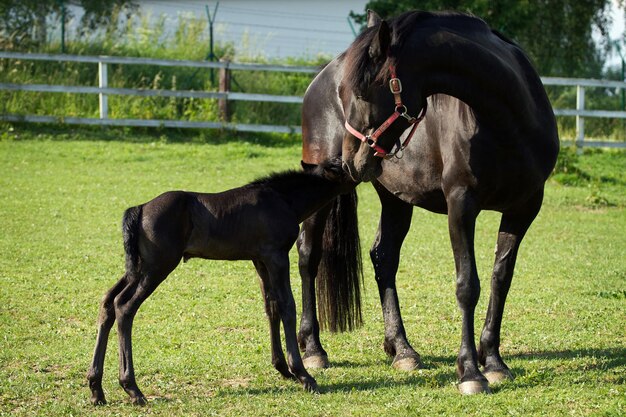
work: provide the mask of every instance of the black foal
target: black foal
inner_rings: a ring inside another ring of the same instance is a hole
[[[261,281],[266,313],[270,324],[272,364],[284,377],[299,380],[307,391],[317,392],[317,383],[304,368],[296,339],[296,308],[290,285],[288,252],[298,237],[300,223],[340,194],[353,190],[355,183],[346,180],[339,161],[331,161],[316,167],[308,172],[288,172],[275,174],[242,187],[215,194],[207,194],[178,191],[167,192],[142,205],[130,208],[124,213],[123,224],[124,247],[126,255],[126,273],[105,295],[102,301],[98,322],[98,332],[94,355],[87,377],[92,394],[91,400],[94,405],[106,404],[102,383],[104,359],[109,332],[116,319],[118,324],[120,359],[119,382],[135,404],[146,404],[146,399],[136,384],[133,365],[131,335],[133,319],[140,306],[178,265],[181,259],[186,260],[193,257],[223,260],[252,260]],[[284,327],[287,356],[286,361],[281,347],[280,320]]]

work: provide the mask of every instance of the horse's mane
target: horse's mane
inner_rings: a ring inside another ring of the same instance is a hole
[[[312,166],[304,171],[291,170],[273,173],[263,177],[259,178],[244,187],[266,187],[280,193],[287,193],[305,186],[309,187],[314,186],[329,186],[342,180],[341,178],[333,179],[329,179],[323,174],[326,169],[334,169],[338,172],[342,173],[341,162],[340,158],[327,160],[319,165]],[[339,174],[340,178],[344,174]]]
[[[483,20],[475,16],[465,13],[450,11],[435,12],[417,11],[409,11],[387,20],[392,36],[387,58],[390,64],[395,64],[398,54],[405,42],[418,27],[435,27],[440,26],[466,28],[473,26],[478,30],[491,30]],[[349,87],[354,91],[363,93],[372,84],[376,82],[386,83],[390,76],[390,65],[377,65],[369,55],[369,48],[378,30],[378,25],[366,29],[357,37],[342,56],[345,61],[345,74],[349,74]]]
[[[312,185],[327,185],[331,183],[329,180],[318,174],[310,172],[291,170],[278,172],[257,179],[245,186],[245,188],[253,188],[262,187],[269,188],[278,192],[283,193],[288,191],[292,191],[303,186],[303,184]]]

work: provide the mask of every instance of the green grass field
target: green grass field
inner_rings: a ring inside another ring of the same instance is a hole
[[[117,334],[111,334],[103,384],[110,404],[97,408],[91,406],[85,377],[95,341],[98,304],[103,293],[122,275],[124,262],[120,226],[123,210],[171,189],[218,191],[238,186],[270,172],[299,167],[300,139],[291,137],[219,137],[213,144],[197,133],[143,134],[123,130],[79,131],[11,130],[3,125],[0,140],[0,416],[140,416],[277,415],[364,416],[377,415],[560,416],[624,416],[626,412],[626,152],[590,152],[578,157],[569,151],[547,188],[544,206],[523,243],[505,313],[502,352],[517,378],[494,389],[494,394],[462,398],[455,388],[454,361],[460,341],[460,317],[454,294],[454,266],[448,238],[446,217],[416,209],[397,278],[402,310],[409,338],[422,357],[427,368],[406,374],[393,369],[382,349],[383,325],[371,264],[365,262],[364,327],[348,334],[322,334],[333,367],[312,372],[323,393],[311,396],[297,384],[282,379],[270,364],[269,334],[257,280],[252,263],[193,260],[178,267],[139,311],[134,325],[134,352],[138,383],[150,401],[146,408],[132,407],[117,381]],[[476,249],[483,290],[476,316],[481,327],[486,308],[487,290],[499,217],[487,211],[478,218]],[[379,203],[371,186],[360,185],[359,219],[365,260],[378,222]],[[297,301],[301,296],[296,253],[292,251],[292,283]]]

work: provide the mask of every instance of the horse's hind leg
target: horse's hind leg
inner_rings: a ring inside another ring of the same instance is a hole
[[[296,332],[296,312],[295,301],[291,290],[289,276],[289,262],[288,253],[275,254],[272,259],[265,262],[270,281],[270,290],[275,292],[277,300],[279,314],[283,324],[287,355],[287,361],[290,373],[294,375],[302,384],[306,391],[317,392],[317,384],[315,380],[306,370],[303,364],[298,347]]]
[[[539,193],[523,211],[505,212],[502,217],[498,237],[494,267],[491,282],[491,292],[486,319],[481,335],[478,353],[480,362],[483,366],[483,373],[490,383],[496,383],[506,379],[513,379],[512,374],[502,359],[499,351],[501,326],[504,307],[509,288],[511,284],[519,246],[526,232],[538,213],[542,201],[543,193]]]
[[[270,334],[272,357],[272,364],[285,378],[294,379],[295,377],[289,370],[281,345],[280,328],[280,317],[277,302],[269,283],[269,274],[262,262],[254,261],[261,283],[262,294],[264,301],[265,309],[268,319],[270,327]]]
[[[400,252],[403,241],[410,227],[413,207],[398,199],[381,186],[375,183],[382,206],[381,216],[377,233],[370,255],[374,268],[383,314],[385,329],[385,337],[384,346],[385,352],[393,358],[393,366],[398,369],[405,370],[414,370],[421,366],[420,356],[410,345],[407,339],[401,315],[395,281],[399,263]]]
[[[147,401],[137,385],[134,370],[132,352],[132,326],[134,318],[140,306],[152,293],[165,278],[168,273],[152,274],[146,274],[130,283],[115,299],[115,310],[118,327],[120,367],[119,370],[119,383],[130,397],[133,404],[140,405],[144,405]]]
[[[474,337],[474,312],[480,293],[480,284],[477,271],[474,250],[474,237],[476,216],[479,212],[472,193],[468,188],[456,186],[447,195],[449,230],[452,247],[454,254],[456,270],[456,294],[458,305],[462,314],[462,340],[457,362],[457,374],[459,378],[458,388],[462,394],[472,394],[484,392],[489,392],[488,382],[478,368],[478,357]]]
[[[102,382],[104,362],[109,334],[115,320],[115,315],[113,301],[118,294],[124,289],[127,284],[127,277],[125,274],[104,296],[101,303],[98,319],[98,333],[92,361],[87,377],[92,394],[91,399],[92,404],[97,405],[102,405],[106,404],[105,396],[102,387]]]

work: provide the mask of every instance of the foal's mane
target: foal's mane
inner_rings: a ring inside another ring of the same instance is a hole
[[[343,55],[345,62],[345,73],[348,80],[348,87],[357,92],[364,93],[371,84],[378,82],[385,84],[390,77],[390,64],[397,65],[397,57],[405,43],[416,30],[422,27],[438,27],[442,26],[467,30],[472,27],[479,30],[491,30],[483,20],[475,16],[459,12],[447,11],[440,12],[410,11],[387,20],[391,33],[391,41],[386,59],[381,62],[375,62],[369,53],[369,48],[377,33],[378,26],[367,28],[357,37]]]
[[[328,185],[332,182],[316,173],[292,170],[289,171],[277,172],[261,178],[257,179],[244,187],[247,188],[268,188],[280,193],[283,194],[305,186],[321,186]]]

